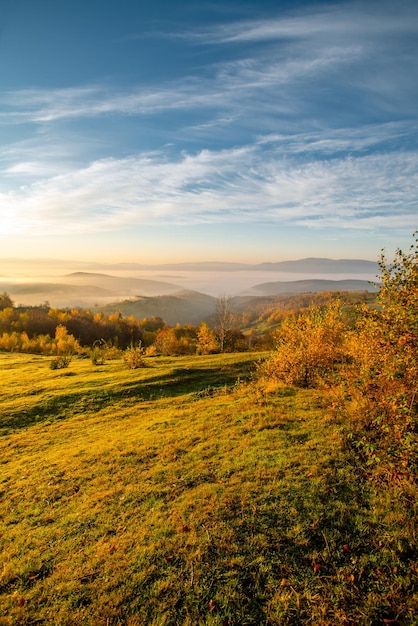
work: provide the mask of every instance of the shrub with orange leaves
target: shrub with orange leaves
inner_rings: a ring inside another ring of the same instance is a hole
[[[332,375],[338,367],[346,358],[345,344],[344,340],[346,329],[342,316],[341,304],[337,301],[331,303],[324,308],[312,308],[305,314],[287,316],[275,334],[276,347],[269,359],[261,364],[259,368],[259,374],[266,379],[282,381],[287,384],[305,387],[313,387],[332,379]]]
[[[380,308],[376,310],[362,309],[348,347],[353,363],[346,370],[345,389],[351,401],[349,405],[353,419],[354,440],[357,448],[362,452],[368,463],[390,471],[390,475],[413,475],[417,468],[417,450],[416,425],[418,410],[418,233],[415,233],[415,243],[410,247],[409,254],[397,249],[393,263],[388,263],[383,253],[379,261],[381,286],[378,297]]]

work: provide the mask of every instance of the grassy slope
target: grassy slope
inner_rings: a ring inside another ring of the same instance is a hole
[[[379,624],[388,623],[413,624],[417,603],[414,557],[415,521],[411,499],[401,502],[394,490],[379,490],[359,479],[359,470],[347,457],[340,430],[317,392],[281,388],[266,391],[251,383],[234,384],[238,378],[247,379],[255,355],[234,355],[153,359],[147,369],[129,371],[118,360],[94,369],[89,361],[73,361],[68,370],[51,371],[46,358],[0,354],[0,426],[2,430],[0,461],[1,530],[0,551],[0,625],[31,624],[100,626],[185,625]]]

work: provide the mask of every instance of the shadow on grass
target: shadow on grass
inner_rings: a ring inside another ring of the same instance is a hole
[[[347,623],[356,623],[356,604],[363,605],[368,617],[361,623],[376,626],[396,612],[390,604],[377,608],[367,604],[367,593],[372,593],[376,582],[366,563],[374,563],[373,536],[377,530],[370,525],[360,526],[355,523],[359,505],[367,513],[370,506],[368,498],[349,470],[344,475],[329,475],[321,484],[313,483],[307,479],[280,489],[261,500],[256,493],[244,503],[242,495],[232,496],[221,506],[212,510],[210,528],[206,533],[203,526],[197,531],[198,544],[192,565],[189,554],[180,548],[175,563],[152,569],[152,577],[137,577],[129,604],[130,610],[141,617],[144,623],[157,623],[158,618],[170,607],[165,624],[171,626],[182,623],[205,624],[212,606],[217,617],[216,624],[267,626],[278,624],[289,626],[312,623],[337,624],[335,610],[347,616]],[[160,594],[160,583],[173,566],[176,570],[177,581],[183,592],[176,604]],[[327,608],[322,622],[317,604],[321,597]],[[228,542],[223,533],[228,528]]]
[[[116,403],[130,405],[143,401],[150,401],[165,398],[170,398],[193,393],[198,394],[210,388],[227,388],[235,385],[238,380],[247,380],[253,371],[253,364],[239,362],[216,368],[175,368],[170,372],[126,383],[115,382],[115,387],[98,389],[67,391],[46,399],[41,396],[39,402],[23,410],[0,416],[0,428],[5,435],[14,430],[28,427],[36,423],[47,422],[52,422],[69,418],[75,415],[90,412],[97,412]]]

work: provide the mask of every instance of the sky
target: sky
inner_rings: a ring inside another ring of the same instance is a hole
[[[408,249],[418,225],[418,4],[415,0],[371,0],[323,2],[300,0],[39,0],[0,0],[0,257],[51,258],[142,263],[200,261],[269,262],[310,257],[377,259],[382,250]]]

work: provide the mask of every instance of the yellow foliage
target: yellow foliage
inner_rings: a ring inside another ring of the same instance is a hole
[[[398,250],[393,263],[387,264],[383,254],[379,263],[381,271],[381,286],[378,299],[380,310],[371,311],[364,307],[360,312],[356,328],[350,336],[348,347],[352,363],[345,371],[345,391],[350,400],[348,407],[357,446],[369,464],[395,475],[405,472],[412,476],[416,470],[418,446],[416,435],[416,423],[418,412],[418,241],[410,249],[410,255]]]
[[[196,351],[200,354],[205,355],[215,353],[219,351],[219,346],[216,340],[215,334],[212,329],[209,328],[206,322],[202,322],[198,330],[197,334],[197,338]]]
[[[298,385],[306,387],[317,385],[321,381],[325,381],[336,365],[344,361],[346,354],[344,343],[345,325],[342,319],[341,310],[339,302],[335,302],[322,309],[310,309],[307,314],[287,317],[274,335],[276,347],[270,359],[260,366],[260,372],[263,378],[281,380],[287,384]]]
[[[62,325],[58,325],[56,328],[54,345],[55,347],[55,353],[59,355],[70,355],[75,353],[79,351],[80,347],[79,342],[75,339],[73,335],[69,335],[66,327]]]

